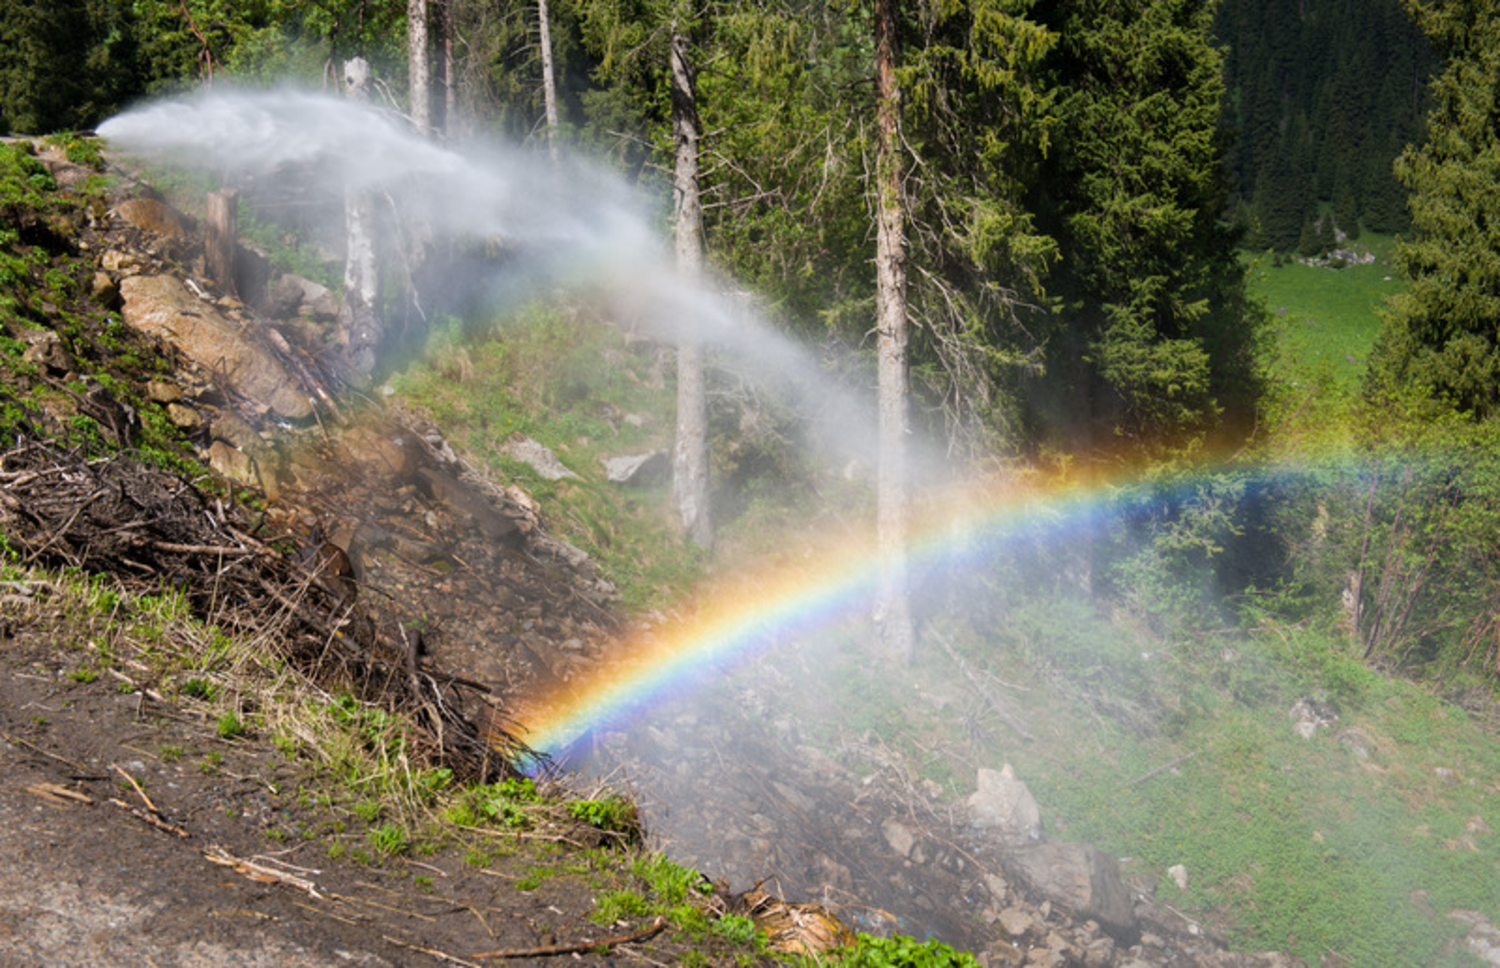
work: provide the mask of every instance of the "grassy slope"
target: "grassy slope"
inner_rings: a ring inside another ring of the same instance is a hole
[[[1262,297],[1282,326],[1281,343],[1285,366],[1304,367],[1311,371],[1327,367],[1339,381],[1349,383],[1358,379],[1379,326],[1377,312],[1387,297],[1403,288],[1389,261],[1395,241],[1389,237],[1364,236],[1358,244],[1377,255],[1374,263],[1335,270],[1291,262],[1278,266],[1263,255],[1252,260],[1250,277],[1253,292]]]
[[[1467,963],[1453,942],[1463,929],[1444,915],[1465,907],[1500,917],[1500,842],[1485,830],[1500,829],[1493,777],[1500,769],[1500,750],[1490,729],[1418,687],[1371,673],[1323,634],[1295,628],[1264,629],[1256,635],[1151,632],[1139,616],[1101,618],[1091,605],[1054,599],[1032,602],[981,639],[960,627],[946,630],[975,667],[1030,690],[1010,695],[1038,742],[1020,744],[1004,724],[978,722],[955,669],[939,655],[897,690],[871,669],[857,630],[818,680],[839,684],[835,715],[808,731],[835,747],[841,735],[872,730],[912,758],[956,800],[972,790],[973,767],[1013,761],[1039,797],[1052,836],[1091,841],[1128,858],[1131,869],[1154,878],[1179,862],[1190,871],[1187,891],[1161,879],[1167,902],[1227,925],[1239,946],[1291,950],[1313,963],[1331,953],[1357,964]],[[553,523],[612,567],[634,608],[672,602],[700,575],[666,528],[664,487],[626,493],[600,482],[597,456],[665,445],[670,433],[668,390],[652,377],[653,353],[570,315],[534,308],[493,340],[462,350],[438,339],[429,358],[394,381],[410,400],[431,410],[475,453],[535,488]],[[1378,324],[1373,308],[1394,286],[1380,264],[1337,271],[1293,265],[1257,268],[1256,283],[1272,308],[1285,307],[1284,351],[1289,385],[1311,375],[1345,391],[1353,385]],[[546,485],[496,452],[496,444],[518,429],[553,447],[586,480]],[[1288,711],[1299,697],[1321,691],[1333,696],[1341,720],[1308,741],[1295,734]],[[1336,737],[1350,728],[1368,740],[1367,759]],[[642,430],[619,419],[629,411],[653,415]],[[810,717],[830,711],[822,691],[806,710]],[[1342,392],[1317,405],[1338,411]]]

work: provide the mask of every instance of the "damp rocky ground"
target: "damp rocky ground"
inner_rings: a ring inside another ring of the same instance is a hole
[[[777,681],[799,673],[793,661],[763,662],[749,687],[724,686],[714,706],[668,706],[640,728],[594,735],[577,763],[638,798],[650,843],[702,871],[704,880],[664,887],[649,855],[577,815],[522,821],[530,793],[503,798],[514,721],[532,695],[560,689],[600,662],[623,630],[642,632],[595,560],[553,532],[528,492],[475,463],[431,415],[378,392],[342,388],[326,349],[338,304],[320,285],[245,257],[260,297],[228,295],[205,277],[201,224],[128,170],[99,183],[102,160],[70,155],[72,144],[39,142],[23,179],[40,194],[6,203],[16,272],[39,286],[8,303],[0,489],[12,567],[3,594],[0,900],[1,959],[18,964],[408,964],[568,958],[625,963],[751,963],[771,956],[725,927],[753,923],[769,936],[821,948],[857,931],[939,937],[994,965],[1276,965],[1297,963],[1283,954],[1231,952],[1220,928],[1185,916],[1157,897],[1158,874],[1130,869],[1094,846],[1049,839],[1023,782],[998,762],[976,769],[976,795],[955,801],[867,730],[813,738]],[[395,762],[431,780],[431,801],[394,809],[336,766],[307,726],[275,719],[263,694],[236,695],[228,647],[205,628],[270,647],[261,671],[295,680],[304,705],[383,737],[385,708],[418,728]],[[463,836],[431,833],[451,781],[498,792],[461,818]],[[147,619],[164,595],[194,631],[175,638]],[[572,802],[616,803],[583,773],[569,780]],[[516,439],[518,460],[556,459]]]

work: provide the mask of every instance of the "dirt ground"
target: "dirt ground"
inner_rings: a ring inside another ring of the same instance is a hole
[[[310,773],[255,740],[223,741],[210,723],[156,702],[107,673],[85,683],[70,675],[88,660],[87,644],[67,640],[67,630],[23,618],[0,645],[0,948],[0,965],[246,966],[462,964],[494,963],[486,954],[507,951],[510,964],[556,964],[554,955],[527,956],[528,949],[596,943],[651,929],[649,922],[601,927],[586,919],[601,888],[619,884],[619,871],[558,869],[534,890],[518,890],[517,880],[549,859],[528,845],[477,868],[455,851],[368,864],[329,860],[329,844],[366,844],[365,825],[347,810],[312,805]],[[567,953],[567,959],[601,963],[672,962],[680,945],[665,933],[648,942]]]

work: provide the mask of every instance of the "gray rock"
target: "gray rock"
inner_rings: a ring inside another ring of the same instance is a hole
[[[968,800],[972,822],[978,827],[997,831],[1006,842],[1023,842],[1037,839],[1042,831],[1039,806],[1024,782],[1017,779],[1010,764],[1006,764],[1000,771],[979,768],[977,775],[977,790]]]
[[[1500,930],[1480,912],[1467,910],[1456,910],[1448,913],[1448,918],[1470,926],[1464,942],[1469,951],[1484,964],[1500,967]]]
[[[1093,919],[1108,933],[1121,943],[1132,944],[1139,938],[1140,931],[1129,890],[1125,885],[1116,859],[1091,845],[1071,843],[1044,842],[1013,848],[1005,853],[1004,864],[1008,872],[1024,881],[1035,894],[1062,905],[1080,920]]]
[[[889,818],[881,824],[881,831],[887,843],[896,854],[903,857],[909,857],[915,844],[915,836],[907,827],[894,819]]]
[[[568,469],[552,451],[538,442],[526,436],[518,434],[500,449],[503,453],[529,466],[546,480],[580,479],[579,475]]]
[[[605,458],[601,460],[608,480],[613,483],[632,486],[648,486],[659,482],[665,478],[669,464],[666,451],[658,450],[642,454]]]

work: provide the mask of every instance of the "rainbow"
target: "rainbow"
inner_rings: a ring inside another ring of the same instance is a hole
[[[589,731],[618,724],[635,712],[669,699],[781,643],[831,626],[848,617],[869,613],[882,565],[869,538],[847,540],[815,553],[787,555],[763,566],[740,570],[695,596],[695,603],[682,618],[623,638],[585,674],[542,696],[533,696],[516,712],[526,743],[535,750],[561,757]],[[906,558],[914,574],[933,567],[952,567],[993,554],[999,542],[1023,533],[1059,534],[1097,524],[1136,500],[1163,500],[1160,488],[1142,488],[1140,477],[1125,475],[1113,481],[1010,484],[968,490],[923,500],[927,508],[911,529]],[[1169,490],[1195,489],[1202,475]]]

